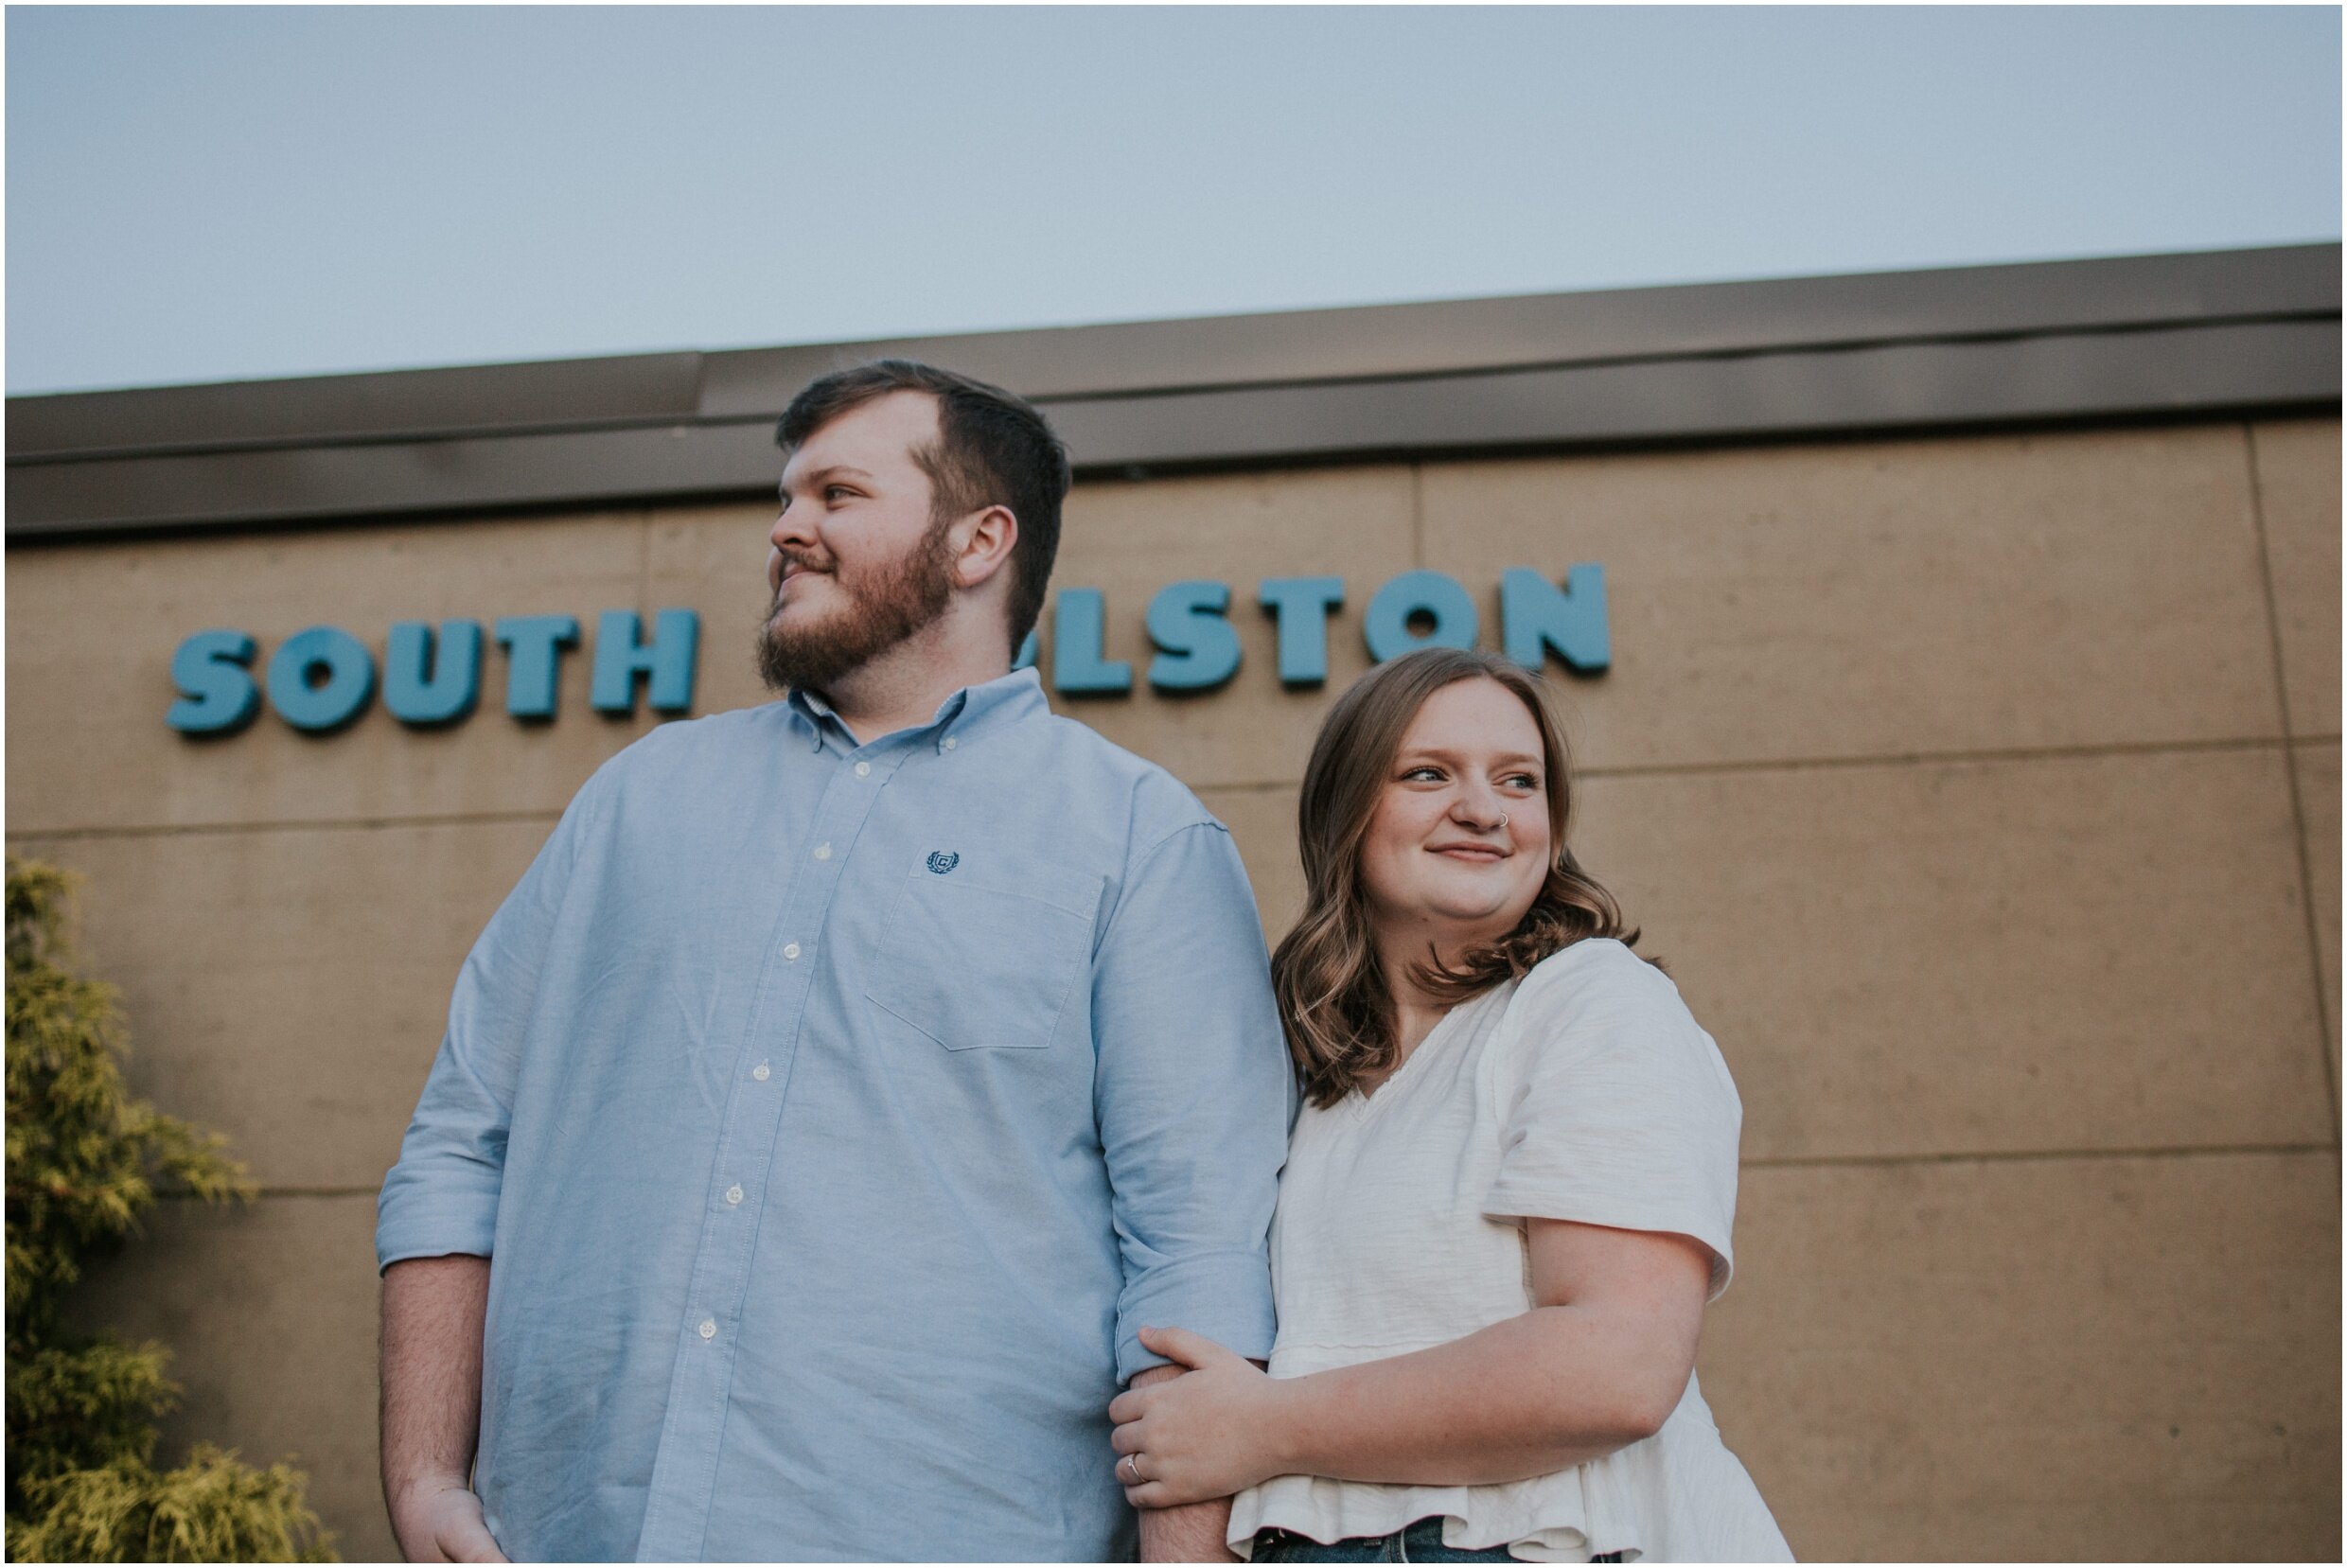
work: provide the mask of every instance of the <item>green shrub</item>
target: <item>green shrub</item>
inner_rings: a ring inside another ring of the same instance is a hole
[[[305,1501],[305,1477],[283,1463],[260,1471],[212,1446],[200,1443],[179,1469],[155,1470],[156,1422],[178,1401],[164,1346],[79,1331],[66,1318],[66,1295],[91,1260],[119,1248],[162,1191],[217,1203],[248,1201],[255,1189],[221,1139],[128,1098],[118,1066],[125,1037],[114,988],[71,974],[62,928],[69,876],[56,869],[9,857],[6,874],[6,1421],[7,1554],[14,1560],[332,1560],[331,1540]]]

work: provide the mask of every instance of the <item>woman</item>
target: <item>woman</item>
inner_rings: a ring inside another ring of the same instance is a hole
[[[1662,972],[1635,956],[1616,906],[1566,848],[1569,799],[1562,737],[1531,677],[1493,655],[1434,648],[1391,661],[1362,679],[1331,713],[1309,763],[1298,815],[1309,906],[1273,960],[1280,1008],[1308,1102],[1295,1131],[1271,1238],[1279,1327],[1269,1376],[1217,1344],[1176,1328],[1142,1330],[1144,1345],[1192,1371],[1121,1397],[1112,1407],[1119,1472],[1135,1506],[1155,1508],[1232,1494],[1231,1547],[1257,1561],[1789,1559],[1788,1548],[1747,1474],[1721,1442],[1691,1375],[1703,1310],[1727,1281],[1740,1105],[1722,1061]]]

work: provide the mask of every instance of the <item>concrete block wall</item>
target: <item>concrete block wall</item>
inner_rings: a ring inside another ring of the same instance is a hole
[[[1364,666],[1358,612],[1380,582],[1414,566],[1457,575],[1494,629],[1501,570],[1605,564],[1615,668],[1596,680],[1553,672],[1571,709],[1584,778],[1578,837],[1729,1056],[1747,1105],[1738,1284],[1712,1312],[1701,1372],[1724,1431],[1805,1558],[2336,1558],[2339,1549],[2339,422],[2321,419],[1316,469],[1085,484],[1071,501],[1057,582],[1107,592],[1110,657],[1144,661],[1147,596],[1177,577],[1228,581],[1245,664],[1219,694],[1061,701],[1061,708],[1176,772],[1235,830],[1275,937],[1297,911],[1293,792],[1320,714]],[[373,1196],[414,1103],[462,954],[587,772],[650,724],[592,714],[574,653],[555,723],[525,729],[499,712],[493,653],[482,714],[446,731],[404,731],[378,708],[339,736],[300,736],[267,715],[244,735],[195,743],[163,726],[170,650],[194,628],[238,625],[265,645],[320,621],[379,643],[391,620],[693,606],[704,618],[698,712],[762,700],[747,652],[761,608],[767,508],[750,504],[11,550],[8,589],[9,846],[84,872],[84,960],[125,989],[139,1093],[230,1134],[268,1192],[251,1213],[171,1212],[89,1292],[91,1313],[172,1343],[191,1397],[173,1432],[303,1458],[350,1556],[392,1551],[375,1489]],[[1256,584],[1301,573],[1346,577],[1326,691],[1282,691]]]

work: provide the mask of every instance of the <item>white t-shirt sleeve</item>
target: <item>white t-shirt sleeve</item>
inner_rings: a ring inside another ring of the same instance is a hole
[[[1724,1290],[1730,1277],[1741,1103],[1715,1043],[1696,1023],[1668,978],[1617,942],[1599,939],[1577,943],[1533,968],[1511,998],[1497,1082],[1503,1136],[1499,1171],[1482,1207],[1491,1217],[1549,1219],[1691,1236],[1712,1252],[1711,1297]]]

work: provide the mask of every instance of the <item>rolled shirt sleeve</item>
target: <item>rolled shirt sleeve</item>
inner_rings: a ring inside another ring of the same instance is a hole
[[[591,810],[591,784],[581,792],[472,947],[453,989],[446,1031],[396,1163],[380,1189],[376,1241],[379,1271],[405,1259],[457,1254],[490,1256],[498,1214],[514,1089],[540,975]]]
[[[1272,995],[1264,942],[1244,870],[1226,828],[1209,820],[1178,829],[1144,854],[1126,882],[1095,958],[1096,1109],[1125,1279],[1117,1306],[1116,1372],[1121,1383],[1164,1361],[1139,1346],[1139,1327],[1178,1327],[1201,1333],[1251,1359],[1268,1358],[1276,1330],[1266,1242],[1297,1092]]]
[[[1713,1040],[1695,1021],[1670,979],[1615,941],[1598,939],[1578,943],[1536,966],[1521,984],[1507,1022],[1512,1033],[1503,1089],[1507,1115],[1499,1172],[1481,1207],[1492,1217],[1543,1218],[1690,1236],[1712,1253],[1710,1295],[1716,1298],[1730,1280],[1741,1109],[1734,1083]]]

